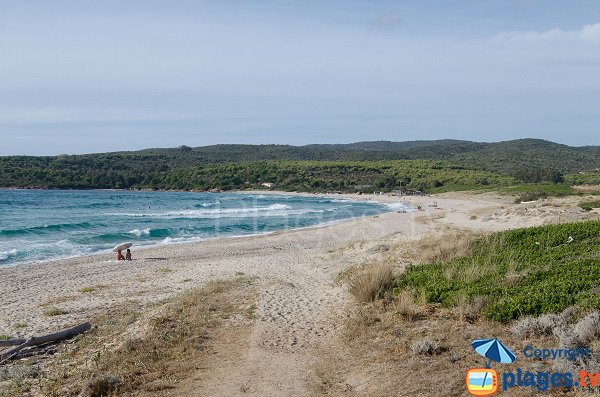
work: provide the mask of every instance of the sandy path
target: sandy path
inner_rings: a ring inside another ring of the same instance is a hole
[[[177,391],[177,395],[224,395],[249,394],[265,396],[294,395],[314,395],[318,380],[314,372],[319,353],[336,346],[341,316],[349,299],[344,287],[335,282],[339,273],[352,265],[359,264],[379,255],[378,246],[406,241],[440,229],[442,225],[463,229],[487,231],[543,223],[539,217],[513,216],[507,223],[501,219],[503,213],[512,207],[503,200],[490,196],[462,197],[454,198],[435,198],[442,210],[429,207],[433,198],[410,198],[413,205],[421,204],[426,211],[409,213],[389,213],[374,217],[358,219],[323,227],[248,238],[220,239],[191,244],[159,247],[135,252],[136,260],[129,263],[116,263],[105,256],[94,256],[35,265],[0,269],[0,334],[25,335],[52,330],[87,319],[92,315],[111,307],[133,302],[143,306],[212,280],[231,278],[241,274],[257,278],[259,295],[254,326],[248,338],[234,335],[214,364],[200,372]],[[57,307],[69,311],[66,315],[47,317],[42,314],[47,307]],[[93,292],[80,292],[81,287],[95,287]],[[395,196],[378,200],[399,201]]]
[[[349,266],[363,262],[369,254],[348,256],[334,252],[342,244],[350,244],[355,241],[363,241],[365,234],[383,239],[388,238],[391,225],[402,221],[408,214],[386,214],[382,220],[385,227],[369,218],[355,221],[350,233],[338,234],[336,227],[282,234],[278,240],[283,246],[273,244],[272,249],[288,252],[284,264],[268,255],[257,258],[262,264],[258,267],[243,260],[239,262],[245,274],[259,276],[260,292],[256,313],[257,317],[250,336],[242,342],[242,347],[234,346],[231,351],[242,350],[239,359],[201,372],[192,382],[178,390],[175,394],[192,396],[199,390],[208,395],[225,395],[248,394],[267,396],[293,395],[297,396],[314,395],[318,381],[313,368],[317,361],[319,352],[325,348],[337,344],[339,321],[348,298],[343,286],[336,282],[336,276]],[[411,228],[410,223],[404,222],[405,231]]]

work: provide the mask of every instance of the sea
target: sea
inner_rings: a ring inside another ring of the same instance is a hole
[[[110,253],[115,245],[125,242],[132,242],[134,248],[195,241],[221,237],[249,236],[297,228],[311,227],[357,217],[371,216],[394,209],[381,203],[332,198],[279,194],[263,194],[123,191],[101,190],[30,190],[0,189],[0,267],[101,253]]]

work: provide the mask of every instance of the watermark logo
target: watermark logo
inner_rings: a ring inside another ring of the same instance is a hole
[[[474,351],[486,359],[485,368],[472,368],[466,371],[465,383],[468,393],[473,396],[493,396],[500,388],[504,391],[517,387],[530,388],[542,392],[555,388],[595,388],[600,387],[600,372],[595,372],[580,368],[577,372],[563,372],[541,371],[533,372],[522,368],[518,368],[498,374],[491,366],[492,361],[500,363],[509,364],[516,360],[516,355],[497,339],[478,339],[471,342]],[[523,358],[532,359],[544,363],[549,360],[571,362],[574,368],[589,364],[591,359],[591,352],[589,347],[560,348],[538,348],[528,345],[523,348]]]
[[[490,396],[495,394],[498,389],[498,375],[496,371],[490,367],[492,361],[509,364],[516,360],[516,355],[508,348],[497,339],[477,339],[472,342],[472,346],[475,351],[486,359],[486,363],[485,368],[473,368],[466,371],[465,383],[468,393],[474,396]]]
[[[468,393],[474,396],[490,396],[496,393],[498,389],[498,376],[496,371],[490,368],[476,368],[467,370],[465,382]]]

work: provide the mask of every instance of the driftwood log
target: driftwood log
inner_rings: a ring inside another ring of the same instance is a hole
[[[32,337],[26,340],[24,339],[14,339],[2,341],[4,342],[1,346],[12,346],[16,345],[18,346],[0,355],[0,364],[14,357],[25,348],[38,346],[56,342],[71,338],[77,335],[87,331],[92,327],[91,323],[86,322],[62,331],[38,337]]]
[[[16,345],[20,345],[26,342],[28,340],[24,339],[9,339],[7,340],[0,340],[0,347],[12,346]]]

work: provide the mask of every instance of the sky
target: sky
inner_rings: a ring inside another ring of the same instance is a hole
[[[16,1],[0,0],[0,154],[54,155],[141,149],[152,147],[200,146],[223,143],[281,144],[342,143],[370,140],[462,139],[487,142],[534,137],[576,146],[600,144],[600,1],[594,0],[437,0],[396,1],[384,0],[244,0],[190,0]]]

